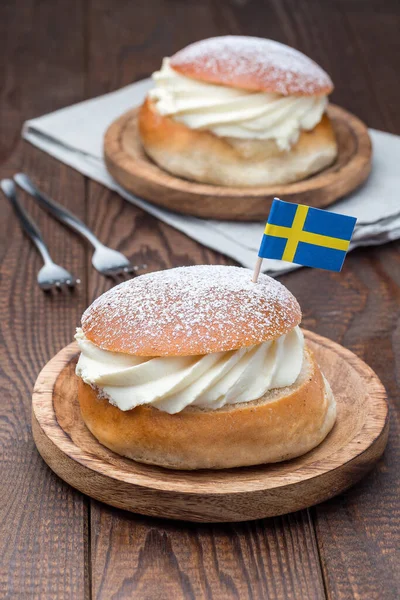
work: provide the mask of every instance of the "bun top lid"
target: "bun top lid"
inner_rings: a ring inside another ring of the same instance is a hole
[[[86,338],[102,349],[139,356],[187,356],[234,350],[275,339],[293,329],[301,320],[301,311],[297,301],[285,286],[266,275],[260,274],[257,284],[252,282],[252,271],[244,268],[212,265],[182,267],[146,274],[120,284],[102,295],[84,312],[82,319],[82,328]]]
[[[206,39],[192,44],[176,53],[170,60],[171,67],[183,75],[206,82],[255,91],[275,92],[285,96],[290,95],[308,96],[313,95],[328,95],[333,89],[333,84],[327,73],[312,60],[295,49],[275,41],[256,37],[236,36],[224,36]]]

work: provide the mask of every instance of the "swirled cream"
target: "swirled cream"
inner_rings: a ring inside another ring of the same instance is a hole
[[[327,97],[323,95],[317,96],[284,96],[277,93],[255,92],[237,88],[207,83],[181,75],[170,66],[169,59],[165,57],[161,70],[153,74],[155,86],[149,93],[149,97],[155,102],[157,111],[162,115],[168,116],[190,128],[210,130],[218,136],[251,139],[274,139],[281,150],[289,150],[291,146],[297,142],[301,130],[311,130],[320,122],[327,104]]]
[[[145,358],[102,350],[87,339],[81,329],[77,329],[76,337],[81,353],[75,372],[86,383],[99,390],[100,394],[123,411],[129,410],[140,405],[148,404],[171,414],[178,413],[188,406],[196,406],[210,410],[217,409],[227,404],[233,404],[254,401],[272,389],[293,385],[299,375],[302,367],[304,347],[304,338],[299,326],[275,340],[246,348],[197,356]]]

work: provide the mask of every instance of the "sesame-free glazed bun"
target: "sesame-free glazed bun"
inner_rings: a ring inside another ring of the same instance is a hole
[[[206,82],[255,91],[275,92],[285,96],[292,95],[304,96],[313,95],[328,95],[333,89],[333,84],[328,74],[311,59],[295,49],[275,41],[256,37],[238,36],[221,36],[196,42],[177,52],[171,59],[171,67],[183,75]]]
[[[87,339],[102,349],[139,356],[180,356],[199,355],[238,349],[278,338],[294,328],[301,320],[301,310],[296,300],[286,287],[268,276],[261,274],[256,285],[252,281],[252,271],[237,267],[210,265],[201,265],[190,267],[181,267],[142,275],[116,286],[98,298],[84,313],[82,319],[82,329]]]
[[[276,41],[246,36],[224,36],[199,41],[181,50],[169,59],[165,59],[159,72],[154,74],[155,86],[149,93],[139,112],[139,133],[145,151],[158,165],[172,174],[202,183],[234,187],[264,187],[295,182],[320,171],[333,163],[337,155],[337,144],[331,123],[326,113],[327,97],[334,87],[327,73],[312,60],[300,52]]]
[[[274,139],[248,139],[216,136],[212,131],[192,129],[168,116],[159,115],[152,100],[147,99],[140,108],[139,117],[139,128],[141,141],[146,152],[157,164],[170,173],[190,180],[214,185],[236,187],[247,187],[281,185],[301,180],[320,171],[333,163],[337,155],[337,143],[330,119],[325,113],[320,121],[311,131],[301,131],[298,141],[288,150],[280,150]]]
[[[83,420],[93,435],[105,446],[117,453],[137,461],[174,469],[220,469],[287,460],[309,451],[323,440],[334,424],[336,411],[333,396],[311,352],[304,347],[298,327],[302,313],[295,298],[283,285],[265,275],[260,275],[257,283],[252,283],[252,271],[243,268],[223,266],[197,266],[179,268],[142,275],[111,289],[92,304],[82,316],[82,332],[76,335],[83,345],[77,368],[79,379],[78,395]],[[248,352],[255,358],[266,346],[270,360],[251,362],[251,375],[236,361],[228,371],[212,370],[221,362],[211,363],[186,384],[179,378],[179,389],[168,387],[168,378],[186,365],[187,360],[197,368],[199,361],[240,359]],[[229,379],[228,391],[216,396],[221,402],[217,404],[186,403],[195,389],[201,393],[211,385],[220,386],[224,376]],[[155,384],[159,400],[165,389],[167,405],[176,392],[183,402],[180,406],[150,404],[147,390]],[[277,383],[252,396],[247,395],[255,382],[258,391],[262,374],[260,368],[267,373],[280,373]],[[292,368],[296,368],[292,380],[286,377]],[[92,368],[95,379],[88,377]]]
[[[273,390],[257,401],[231,405],[217,410],[203,410],[192,406],[172,415],[150,406],[140,406],[125,412],[109,403],[107,399],[100,397],[96,390],[79,379],[79,402],[83,419],[91,433],[105,446],[117,453],[137,461],[174,469],[220,469],[283,461],[302,455],[322,442],[334,425],[336,414],[336,406],[330,387],[324,379],[312,354],[306,350],[302,370],[295,384],[290,387]]]

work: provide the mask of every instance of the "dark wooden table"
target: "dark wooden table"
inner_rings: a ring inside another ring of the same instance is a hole
[[[398,243],[356,251],[349,256],[341,275],[304,269],[282,278],[303,306],[305,326],[350,348],[374,368],[387,388],[391,407],[391,434],[385,457],[368,477],[345,494],[312,509],[282,517],[245,524],[201,525],[169,522],[129,514],[91,500],[66,485],[50,471],[35,450],[30,427],[30,399],[33,382],[44,363],[71,340],[84,308],[111,285],[89,267],[88,247],[24,198],[42,229],[56,260],[81,276],[82,284],[76,295],[47,298],[34,283],[41,262],[22,233],[7,203],[1,199],[1,292],[0,315],[1,340],[0,473],[0,598],[74,599],[248,599],[396,599],[400,598],[399,529],[400,462],[398,377],[400,365],[400,260]],[[153,270],[179,265],[229,261],[210,251],[22,141],[19,134],[24,120],[118,88],[147,75],[158,67],[161,59],[194,40],[221,34],[237,33],[270,37],[299,48],[326,68],[337,85],[332,100],[357,114],[372,127],[400,134],[399,96],[400,6],[397,0],[234,0],[228,1],[162,0],[2,0],[0,22],[0,165],[2,178],[22,169],[36,177],[42,187],[84,219],[100,238]]]

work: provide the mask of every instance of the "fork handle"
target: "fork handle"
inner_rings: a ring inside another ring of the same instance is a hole
[[[64,207],[43,193],[36,187],[28,176],[22,173],[18,173],[14,177],[15,182],[24,190],[28,193],[45,209],[54,217],[59,221],[67,226],[90,242],[95,248],[102,246],[101,242],[97,238],[84,223],[68,210]]]
[[[18,200],[15,184],[11,179],[3,179],[0,183],[1,188],[7,198],[9,199],[25,233],[31,240],[41,255],[45,263],[53,262],[51,258],[47,247],[44,241],[38,226],[33,219],[23,207]]]

